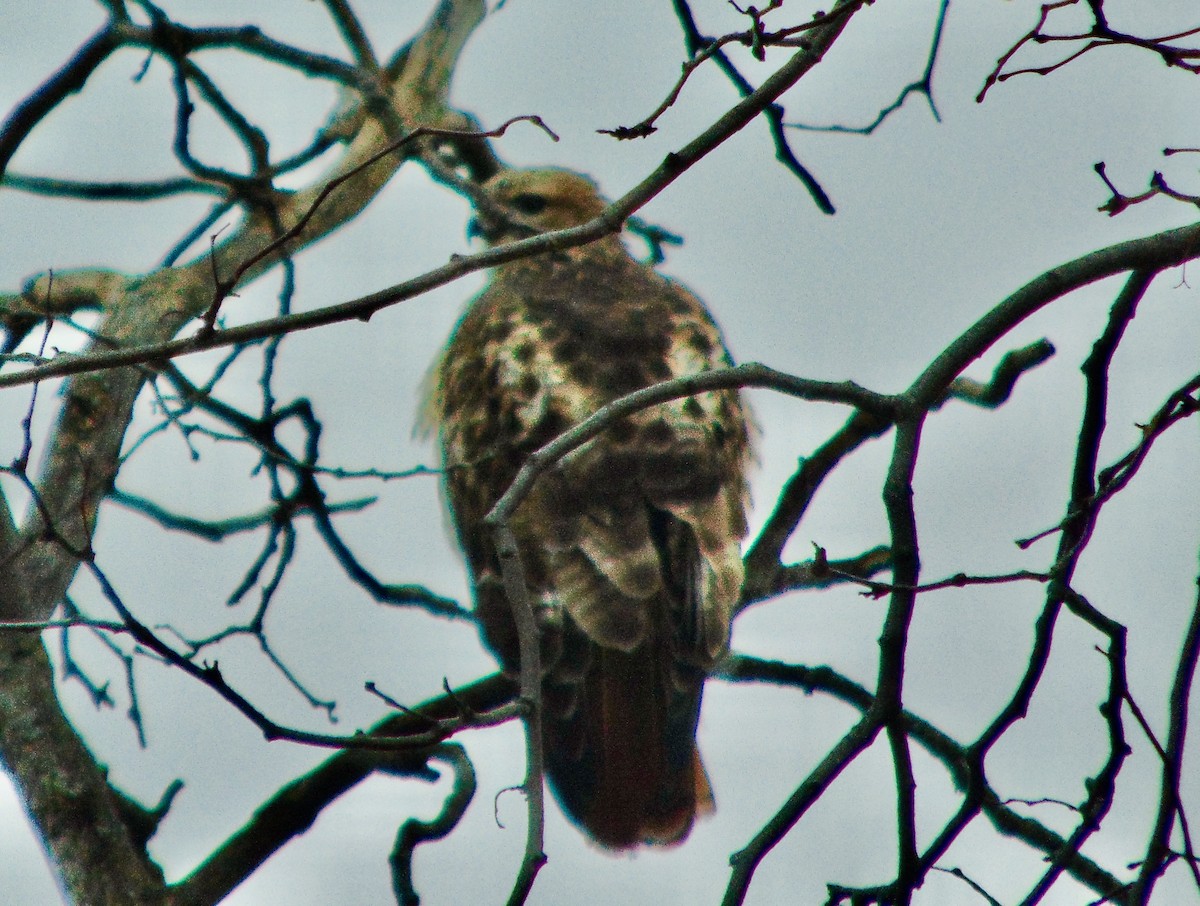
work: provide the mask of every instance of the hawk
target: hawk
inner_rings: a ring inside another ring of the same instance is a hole
[[[694,742],[705,674],[727,648],[731,617],[740,592],[750,443],[747,418],[736,390],[702,393],[655,406],[620,420],[542,475],[514,515],[512,526],[542,634],[545,763],[548,783],[565,813],[595,841],[611,849],[681,842],[697,817],[713,810],[712,792]],[[631,256],[616,235],[497,266],[456,327],[435,372],[430,414],[440,433],[448,505],[473,578],[476,613],[486,641],[509,672],[518,669],[517,634],[491,537],[481,521],[507,488],[528,455],[620,396],[670,378],[699,373],[731,363],[719,330],[699,298]],[[483,185],[488,197],[518,216],[504,221],[480,213],[472,229],[494,245],[529,236],[519,221],[542,231],[579,225],[594,218],[607,205],[589,178],[560,169],[504,170]]]

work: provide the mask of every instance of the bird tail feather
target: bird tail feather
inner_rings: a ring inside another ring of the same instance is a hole
[[[671,845],[685,840],[696,818],[714,811],[712,791],[694,740],[704,676],[699,670],[668,663],[652,639],[630,653],[590,645],[590,661],[582,681],[576,680],[569,698],[547,696],[546,744],[547,774],[551,788],[564,811],[605,848],[626,849],[641,845]]]

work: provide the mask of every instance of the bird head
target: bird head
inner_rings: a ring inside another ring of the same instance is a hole
[[[607,205],[594,182],[586,177],[568,170],[552,168],[521,170],[503,170],[483,184],[484,193],[508,214],[479,210],[468,226],[468,235],[481,237],[493,245],[525,238],[533,234],[581,225],[598,216]]]

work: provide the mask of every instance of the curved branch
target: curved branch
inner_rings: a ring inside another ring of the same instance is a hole
[[[868,713],[843,736],[804,780],[779,810],[754,837],[747,846],[730,856],[731,874],[721,906],[739,906],[744,900],[754,873],[763,858],[791,829],[807,810],[821,797],[838,776],[873,742],[881,727],[877,718]]]
[[[927,408],[969,364],[980,356],[1004,334],[1046,305],[1078,289],[1100,280],[1130,271],[1146,272],[1153,276],[1162,271],[1200,257],[1200,222],[1148,236],[1118,243],[1082,256],[1045,272],[1024,285],[968,328],[933,361],[906,392],[911,404],[919,408]]]
[[[874,120],[864,126],[852,127],[838,124],[822,126],[800,123],[785,123],[785,127],[806,131],[871,135],[889,116],[902,108],[910,94],[921,94],[926,100],[935,122],[940,123],[941,117],[932,93],[932,81],[944,32],[945,23],[949,8],[949,0],[940,0],[940,5],[925,68],[921,78],[910,83],[903,88],[893,102],[879,111]]]
[[[141,646],[212,690],[258,728],[267,741],[285,740],[323,748],[355,750],[406,751],[422,751],[469,727],[493,726],[516,718],[524,712],[525,704],[519,703],[483,713],[472,712],[441,721],[428,720],[420,730],[405,736],[332,735],[290,728],[274,721],[225,681],[218,662],[198,664],[168,645],[133,615],[104,574],[92,560],[85,560],[84,566],[96,581],[109,605],[115,610],[135,641]]]
[[[1,186],[34,194],[54,197],[101,201],[113,200],[126,201],[152,201],[189,193],[224,196],[224,189],[217,185],[185,177],[168,178],[154,181],[130,182],[99,182],[24,175],[9,172],[3,178]]]
[[[1170,840],[1177,816],[1186,834],[1186,822],[1182,807],[1180,789],[1188,725],[1190,695],[1200,655],[1200,599],[1196,599],[1185,635],[1170,695],[1168,737],[1163,755],[1159,794],[1159,807],[1138,877],[1132,889],[1131,900],[1136,903],[1148,902],[1156,882],[1166,868],[1170,851]]]
[[[985,775],[962,744],[921,717],[907,710],[901,714],[904,729],[920,746],[943,765],[958,789],[977,803],[948,826],[949,831],[980,810],[1000,833],[1019,839],[1050,857],[1063,851],[1066,870],[1073,878],[1115,903],[1133,903],[1121,893],[1124,889],[1122,882],[1083,854],[1067,849],[1063,838],[1036,820],[1019,815],[989,786]],[[864,715],[874,708],[874,698],[867,689],[828,667],[811,667],[762,659],[742,654],[732,654],[722,663],[714,676],[732,682],[768,683],[773,685],[797,687],[807,693],[819,691],[848,704]],[[944,847],[936,841],[923,858],[932,868],[932,861]]]
[[[428,753],[373,752],[360,750],[339,753],[285,787],[255,812],[251,819],[187,877],[171,888],[176,906],[207,906],[220,901],[277,851],[311,827],[323,809],[375,771],[432,779],[427,764]],[[368,733],[380,736],[408,735],[428,726],[429,722],[450,719],[468,710],[479,712],[493,711],[512,701],[515,693],[512,682],[499,673],[432,700],[407,713],[395,714],[377,723]]]
[[[781,564],[782,551],[824,480],[843,459],[867,441],[880,436],[892,427],[892,419],[860,409],[827,441],[810,456],[805,458],[778,496],[775,508],[745,557],[746,577],[743,588],[743,602],[760,600],[787,588],[789,568]],[[1053,354],[1053,346],[1043,339],[1026,347],[1006,353],[996,368],[990,381],[983,383],[961,377],[955,378],[943,396],[945,400],[953,398],[989,408],[997,407],[1007,400],[1020,376],[1043,362]],[[850,571],[854,576],[867,577],[890,563],[890,555],[872,563],[868,572]]]
[[[460,745],[448,743],[439,747],[430,757],[450,765],[453,776],[452,786],[441,811],[431,822],[411,818],[404,822],[399,829],[390,859],[393,876],[393,885],[397,900],[403,906],[418,906],[420,900],[413,883],[412,861],[416,846],[428,842],[443,839],[455,829],[473,799],[477,786],[474,768],[465,750]]]
[[[70,95],[81,90],[92,73],[122,44],[112,24],[108,23],[84,43],[69,61],[16,106],[0,128],[0,180],[4,176],[9,162],[21,144],[37,125]]]
[[[371,87],[356,67],[336,58],[290,45],[267,35],[258,27],[252,25],[228,27],[224,26],[192,28],[170,20],[162,15],[153,25],[143,26],[126,22],[120,26],[122,43],[172,55],[184,55],[202,49],[233,48],[281,65],[307,76],[329,79],[348,86]]]
[[[604,431],[620,418],[661,403],[713,390],[754,387],[770,389],[812,401],[835,402],[853,406],[874,416],[889,416],[895,411],[892,398],[871,391],[849,381],[837,383],[817,381],[793,376],[758,363],[750,363],[668,380],[628,394],[604,406],[589,417],[530,455],[507,490],[484,520],[494,526],[508,519],[528,493],[537,477],[570,452]]]

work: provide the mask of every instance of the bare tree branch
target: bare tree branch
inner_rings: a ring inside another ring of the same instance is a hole
[[[871,135],[892,114],[902,108],[910,95],[918,94],[924,97],[936,122],[941,123],[941,117],[933,97],[932,87],[933,77],[944,31],[944,27],[950,4],[949,0],[941,0],[925,69],[920,79],[910,83],[901,90],[895,101],[880,110],[874,120],[864,126],[852,127],[841,125],[820,126],[802,123],[791,122],[783,124],[789,128],[807,131]]]
[[[325,807],[377,770],[396,775],[435,779],[427,764],[427,752],[377,752],[361,749],[338,753],[306,775],[288,785],[256,811],[252,818],[191,874],[172,889],[173,901],[181,906],[198,906],[219,902],[274,853],[310,827]],[[497,674],[414,708],[411,713],[394,714],[375,725],[369,734],[384,737],[404,736],[423,731],[432,723],[460,717],[466,707],[477,713],[499,710],[512,700],[515,691],[510,681]]]

